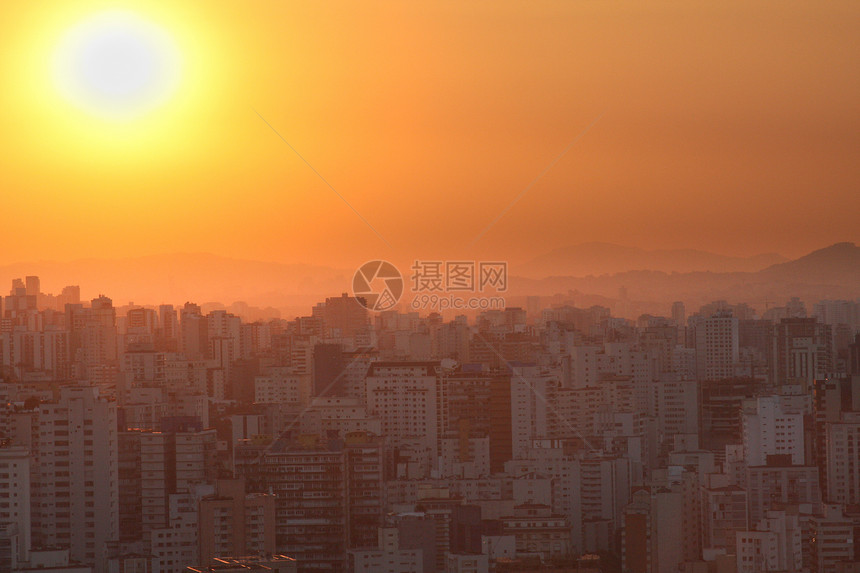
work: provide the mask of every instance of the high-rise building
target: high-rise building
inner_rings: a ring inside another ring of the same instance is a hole
[[[410,442],[416,443],[431,466],[435,464],[439,450],[439,428],[444,427],[445,397],[441,395],[440,366],[438,362],[380,362],[371,363],[366,379],[368,413],[381,419],[383,435],[387,438],[389,447],[396,449]]]
[[[0,443],[0,530],[4,529],[9,532],[15,531],[15,547],[10,547],[9,551],[14,551],[17,560],[27,561],[31,543],[31,494],[30,453],[26,448],[14,447]]]
[[[764,571],[803,571],[802,529],[797,516],[780,511],[772,511],[756,522],[755,529],[737,532],[736,560],[738,573],[758,573]]]
[[[697,475],[685,471],[680,475],[672,476],[651,487],[640,489],[633,493],[632,503],[624,509],[621,553],[624,570],[633,573],[657,573],[678,571],[684,562],[698,560],[700,556],[701,540]]]
[[[217,557],[252,555],[272,555],[275,551],[275,499],[273,495],[259,493],[255,494],[245,494],[245,480],[218,480],[215,484],[215,493],[199,500],[199,557],[201,562],[206,563]]]
[[[349,563],[351,571],[371,571],[381,573],[417,573],[423,571],[423,555],[421,549],[409,549],[401,548],[399,530],[393,526],[378,529],[378,541],[374,548],[366,548],[349,551]]]
[[[753,525],[766,517],[769,511],[805,504],[816,508],[821,501],[818,468],[812,465],[793,465],[790,455],[767,456],[767,465],[750,465],[747,470],[746,486],[748,491],[749,521]]]
[[[593,453],[580,459],[579,490],[581,497],[582,524],[581,528],[583,551],[590,552],[613,551],[616,547],[616,534],[622,525],[622,512],[630,501],[631,490],[630,473],[630,459],[616,455],[603,455],[599,453]]]
[[[697,374],[698,380],[716,380],[732,378],[735,374],[739,361],[739,338],[738,319],[732,317],[730,312],[723,312],[701,320],[695,324],[695,339]]]
[[[736,552],[737,532],[748,529],[747,492],[738,486],[724,483],[723,476],[719,475],[719,483],[710,483],[702,490],[703,548],[724,549],[732,555]]]
[[[322,311],[322,317],[326,333],[333,338],[353,337],[357,334],[368,329],[369,324],[367,308],[354,297],[350,297],[345,293],[340,297],[331,297],[326,299]]]
[[[590,502],[604,500],[610,507],[614,502],[611,495],[604,491],[595,491],[595,481],[586,480],[584,483],[580,475],[580,461],[566,454],[563,449],[563,442],[550,440],[535,443],[535,447],[529,449],[527,458],[512,460],[506,464],[505,471],[514,478],[514,487],[527,487],[526,495],[518,497],[524,502],[542,502],[551,505],[553,512],[564,516],[574,529],[571,536],[572,551],[582,552],[583,543],[582,534],[582,501],[581,486],[586,485],[586,500]],[[532,478],[549,481],[549,490],[542,498],[535,490],[528,490]],[[590,516],[594,516],[594,505],[589,506]],[[610,480],[609,487],[614,485]]]
[[[116,404],[100,396],[97,387],[65,387],[60,390],[58,401],[41,404],[39,416],[39,441],[37,453],[38,474],[34,508],[34,545],[69,547],[71,558],[79,562],[93,565],[97,573],[106,571],[107,544],[119,538],[118,461]]]
[[[850,504],[860,504],[860,412],[843,412],[840,422],[830,422],[826,424],[826,457],[827,501],[831,503]]]
[[[0,522],[0,570],[5,571],[13,571],[18,569],[19,562],[23,560],[20,556],[20,532],[16,524]]]
[[[168,528],[170,524],[170,498],[171,494],[188,492],[198,485],[212,482],[217,476],[217,466],[215,462],[216,444],[215,429],[201,430],[195,426],[169,431],[132,431],[119,433],[119,478],[123,486],[120,492],[120,513],[121,533],[123,540],[137,540],[154,530]]]
[[[545,439],[553,437],[556,423],[555,396],[560,386],[558,378],[534,365],[514,365],[511,375],[511,403],[512,457],[516,459],[525,457],[534,439]]]
[[[276,495],[276,551],[295,557],[303,566],[301,571],[321,570],[343,571],[345,567],[347,526],[346,519],[346,487],[345,462],[342,450],[333,449],[315,439],[304,438],[300,441],[277,444],[263,455],[261,468],[266,484]]]
[[[40,285],[40,278],[37,276],[25,276],[25,282],[26,294],[29,296],[37,296],[41,294]]]
[[[318,343],[313,347],[313,396],[346,396],[345,362],[342,344]]]
[[[202,315],[200,307],[188,301],[180,311],[179,330],[180,349],[188,360],[206,359],[210,356],[208,319]]]
[[[383,486],[383,439],[366,432],[352,432],[345,435],[344,444],[344,453],[346,465],[347,497],[347,548],[362,548],[372,546],[376,540],[384,511]]]
[[[671,317],[676,326],[686,326],[686,311],[684,303],[681,301],[677,301],[672,304],[671,311]]]
[[[766,465],[768,456],[777,455],[790,455],[792,465],[803,465],[805,461],[804,432],[804,412],[792,406],[787,396],[771,395],[773,396],[761,396],[750,400],[745,404],[742,415],[744,452],[745,462],[751,466]]]
[[[836,504],[822,504],[821,514],[813,516],[810,520],[811,560],[811,571],[819,573],[826,573],[839,570],[837,568],[840,563],[849,563],[855,559],[853,520],[845,515],[843,506]]]
[[[515,537],[516,551],[522,554],[537,554],[542,562],[569,555],[571,551],[570,524],[564,516],[553,513],[551,507],[541,504],[521,504],[514,507],[513,514],[501,517],[503,535],[511,535]]]
[[[180,330],[178,316],[176,311],[172,305],[160,305],[158,308],[158,325],[157,348],[162,350],[179,351],[179,336]]]
[[[832,370],[833,351],[831,326],[820,322],[814,318],[787,318],[774,325],[773,344],[770,367],[774,382],[778,384],[793,383],[802,383],[806,389],[811,388],[815,379],[825,379]]]
[[[699,433],[704,449],[715,451],[721,458],[725,453],[725,446],[743,443],[742,408],[743,402],[762,393],[762,384],[754,379],[736,379],[733,380],[702,382],[699,400],[700,413],[700,429]]]
[[[445,386],[443,393],[446,397],[447,412],[444,417],[447,425],[440,430],[447,436],[457,438],[458,451],[457,458],[460,463],[468,463],[471,459],[469,442],[470,438],[489,437],[490,471],[495,472],[504,471],[504,463],[512,459],[511,406],[511,379],[508,373],[457,370],[444,373],[441,383]]]

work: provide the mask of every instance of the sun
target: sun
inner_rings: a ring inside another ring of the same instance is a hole
[[[53,57],[53,68],[55,84],[61,95],[76,107],[90,114],[108,119],[125,120],[138,118],[168,101],[176,91],[180,82],[180,54],[170,35],[157,25],[130,12],[110,11],[96,14],[80,22],[65,33],[58,44]]]

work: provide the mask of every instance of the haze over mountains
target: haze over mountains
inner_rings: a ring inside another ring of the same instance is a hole
[[[511,279],[511,295],[532,295],[550,296],[565,292],[579,307],[594,304],[606,304],[623,316],[636,316],[642,313],[667,313],[666,305],[675,300],[685,301],[691,309],[712,301],[723,299],[733,302],[746,302],[759,310],[784,303],[788,297],[797,296],[810,303],[823,299],[855,299],[860,297],[860,248],[852,243],[837,243],[794,260],[772,265],[755,272],[668,272],[648,270],[634,270],[598,276],[575,277],[571,276],[556,276],[537,280],[517,277]],[[626,300],[622,300],[622,289],[626,294]]]
[[[748,302],[755,307],[782,302],[791,295],[813,301],[824,298],[854,299],[860,296],[860,248],[852,243],[838,243],[790,261],[774,253],[742,258],[691,250],[648,250],[602,243],[590,243],[555,250],[520,266],[509,266],[509,305],[524,304],[524,296],[538,295],[583,305],[598,303],[617,306],[622,301],[625,313],[632,316],[642,312],[666,313],[666,305],[675,300],[686,301],[691,308],[718,299]],[[85,300],[104,293],[120,305],[133,301],[145,305],[164,303],[181,304],[189,299],[202,304],[217,301],[227,305],[240,300],[252,306],[277,308],[286,316],[309,313],[311,306],[327,297],[349,291],[354,269],[338,269],[320,265],[284,264],[235,259],[209,254],[174,254],[122,259],[87,259],[69,262],[43,262],[0,265],[0,290],[7,291],[13,279],[31,275],[41,276],[43,292],[58,294],[64,285],[80,285]],[[409,268],[399,266],[408,282]],[[627,298],[621,301],[622,286]]]
[[[542,278],[556,276],[596,276],[636,270],[646,270],[683,273],[709,271],[714,272],[753,272],[789,260],[781,255],[773,253],[760,254],[750,257],[733,257],[691,249],[651,250],[599,242],[591,242],[556,249],[516,268],[516,274],[530,278]]]

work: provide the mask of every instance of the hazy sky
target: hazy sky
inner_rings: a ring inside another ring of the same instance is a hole
[[[598,240],[651,248],[697,248],[738,255],[775,251],[791,256],[841,240],[860,242],[860,50],[859,2],[609,2],[603,1],[467,2],[110,2],[5,2],[0,9],[0,176],[4,216],[0,231],[4,262],[203,251],[253,259],[347,265],[373,258],[504,258],[520,261],[562,245]],[[135,120],[106,119],[79,109],[56,91],[51,59],[66,30],[97,13],[118,8],[134,13],[169,34],[182,60],[178,88],[168,102]],[[390,243],[390,248],[259,118],[257,111]],[[476,244],[470,243],[580,134],[581,138]]]

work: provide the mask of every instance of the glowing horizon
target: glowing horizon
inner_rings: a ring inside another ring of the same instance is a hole
[[[182,252],[212,252],[234,257],[350,267],[373,258],[462,257],[525,260],[556,247],[598,241],[655,249],[683,247],[733,255],[778,252],[791,257],[840,241],[860,241],[854,220],[860,211],[858,111],[860,50],[852,33],[860,8],[850,1],[819,5],[728,2],[710,6],[680,6],[662,3],[574,4],[549,0],[523,5],[515,2],[451,3],[292,5],[262,1],[243,4],[78,0],[59,5],[44,0],[5,6],[0,25],[4,90],[0,95],[0,174],[6,208],[18,215],[5,222],[0,240],[15,247],[8,260],[116,257]],[[159,30],[170,42],[132,41],[131,54],[142,45],[167,47],[179,65],[140,113],[106,112],[56,90],[55,53],[72,29],[104,14],[131,13],[142,28]],[[602,117],[529,189],[530,183],[597,117]]]

